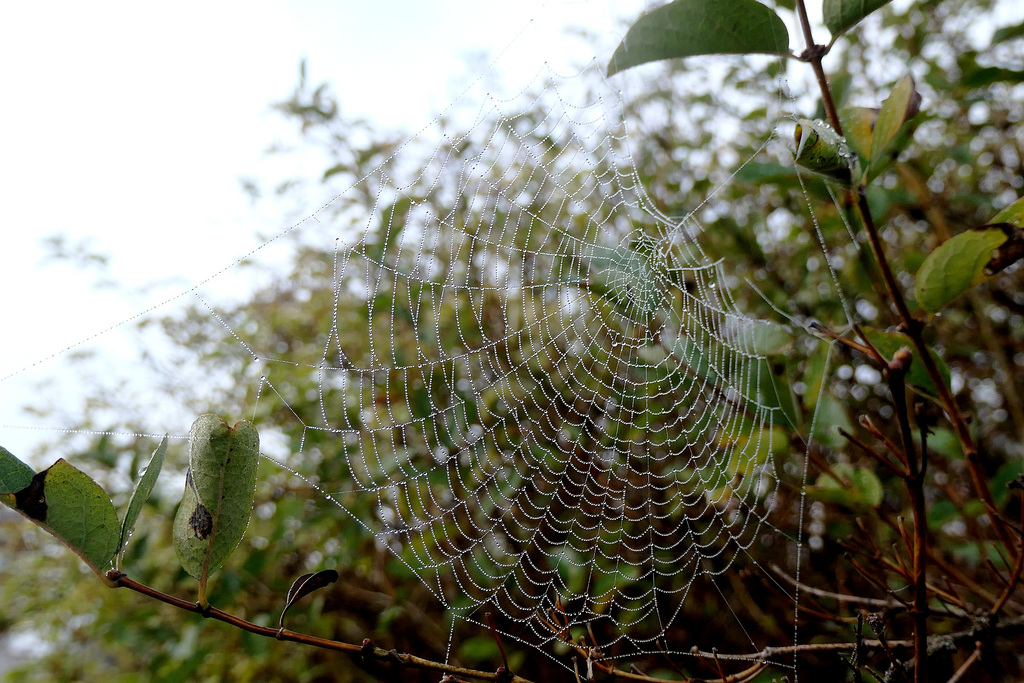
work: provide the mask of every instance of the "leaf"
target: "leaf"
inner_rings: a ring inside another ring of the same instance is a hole
[[[30,477],[28,483],[19,490],[0,495],[0,500],[22,513],[60,540],[77,554],[99,575],[117,550],[117,515],[105,492],[90,477],[61,458],[49,468]],[[0,473],[6,483],[12,471],[11,481],[23,482],[27,467],[4,449],[0,449]]]
[[[167,447],[167,436],[165,435],[151,457],[149,464],[142,473],[136,484],[122,520],[119,544],[117,554],[117,560],[120,564],[127,541],[142,509],[149,497],[156,482],[162,467]]]
[[[30,484],[35,473],[33,469],[18,459],[5,448],[0,447],[0,494],[10,494],[23,489]]]
[[[1001,28],[993,34],[992,44],[995,44],[1020,37],[1024,37],[1024,21],[1022,23]]]
[[[871,143],[870,162],[874,176],[882,169],[875,168],[881,163],[894,159],[902,149],[902,146],[895,144],[897,137],[904,125],[920,111],[921,96],[916,90],[913,76],[908,74],[899,81],[883,103],[874,125]],[[909,135],[903,139],[904,146],[909,140]]]
[[[794,134],[796,145],[795,159],[798,165],[807,170],[828,180],[838,183],[844,187],[849,187],[852,179],[854,158],[842,137],[837,134],[829,125],[821,121],[814,121],[807,119],[800,119],[795,128]]]
[[[890,333],[866,327],[862,330],[868,339],[887,361],[891,361],[896,353],[900,348],[905,347],[913,349],[913,343],[909,337],[900,333]],[[908,383],[933,397],[938,396],[938,391],[928,374],[924,365],[915,354],[907,373],[906,378]],[[946,386],[950,387],[951,379],[950,369],[944,360],[932,351],[930,351],[932,357]]]
[[[871,13],[887,4],[891,0],[824,0],[822,7],[824,22],[833,36],[837,36],[849,29]]]
[[[309,594],[334,583],[339,579],[339,573],[331,568],[313,573],[305,574],[297,578],[288,590],[286,601],[279,620],[279,628],[283,628],[283,622],[286,614],[293,604],[303,597]]]
[[[789,52],[789,37],[785,25],[775,12],[755,0],[676,0],[644,15],[633,24],[611,58],[608,69],[609,76],[635,66],[664,59],[711,54],[751,54],[756,53],[777,54]]]
[[[879,113],[879,109],[867,107],[850,107],[839,112],[840,122],[842,126],[846,141],[852,151],[859,155],[866,165],[870,161],[873,132]]]
[[[252,424],[244,420],[229,428],[225,421],[213,414],[203,414],[193,424],[190,431],[190,454],[184,494],[173,524],[174,546],[183,568],[200,582],[200,602],[205,604],[205,587],[207,578],[224,564],[239,542],[247,526],[253,504],[259,445],[258,432]]]
[[[952,237],[930,253],[918,271],[916,277],[915,292],[918,303],[927,313],[936,313],[961,294],[986,279],[985,269],[992,257],[992,252],[1009,239],[1007,235],[1000,227],[982,226]]]
[[[991,224],[1002,223],[1009,223],[1020,228],[1024,228],[1024,196],[1014,202],[1003,209],[994,216],[990,222]]]

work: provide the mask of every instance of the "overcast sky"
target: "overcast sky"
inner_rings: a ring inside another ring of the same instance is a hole
[[[115,3],[3,3],[0,14],[0,240],[0,281],[5,289],[0,304],[4,332],[0,339],[0,443],[17,453],[53,436],[24,430],[30,422],[17,408],[31,400],[34,383],[67,369],[62,350],[127,319],[232,262],[259,244],[255,233],[271,234],[282,228],[282,211],[264,202],[254,208],[240,188],[240,177],[260,178],[272,171],[266,148],[291,132],[291,126],[269,110],[269,103],[286,98],[295,86],[300,59],[308,60],[310,80],[332,82],[346,114],[363,116],[381,126],[417,132],[480,74],[468,66],[473,55],[499,55],[497,73],[507,93],[519,92],[546,61],[558,70],[586,62],[601,48],[564,37],[564,26],[582,23],[615,42],[615,16],[639,12],[641,1],[562,0],[387,2],[258,0],[245,2]],[[43,237],[56,234],[111,258],[105,273],[118,287],[96,288],[100,272],[44,261]],[[321,171],[320,160],[310,160],[310,174]]]

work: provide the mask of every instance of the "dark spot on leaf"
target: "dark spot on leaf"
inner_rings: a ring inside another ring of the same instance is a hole
[[[189,525],[196,537],[201,540],[206,539],[212,531],[213,523],[212,517],[205,506],[199,503],[189,519]]]
[[[23,489],[14,493],[17,508],[33,519],[45,523],[48,511],[44,493],[44,487],[47,471],[43,471],[34,475],[30,484]]]

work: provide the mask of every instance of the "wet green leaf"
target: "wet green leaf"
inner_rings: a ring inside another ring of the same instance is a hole
[[[833,36],[837,36],[855,25],[871,13],[887,4],[891,0],[824,0],[822,7],[824,22]]]
[[[785,25],[775,12],[755,0],[676,0],[644,15],[631,27],[610,60],[608,76],[632,67],[659,60],[709,54],[751,54],[758,53],[777,54],[789,52],[789,37]]]
[[[149,463],[137,481],[122,520],[117,560],[120,564],[127,541],[142,509],[149,497],[156,482],[162,467],[167,447],[167,436],[165,435],[152,455]]]
[[[200,581],[200,602],[205,602],[205,586],[207,578],[224,564],[239,542],[247,526],[253,505],[256,470],[259,452],[259,437],[255,427],[244,420],[229,428],[224,420],[214,414],[206,414],[199,417],[191,427],[189,440],[190,454],[184,494],[174,521],[173,532],[175,549],[184,569]]]
[[[928,256],[917,273],[915,291],[918,303],[927,313],[936,313],[961,294],[986,279],[985,269],[992,257],[994,250],[1007,241],[1008,236],[1001,228],[990,226],[983,226],[955,236],[943,243]]]
[[[817,175],[846,187],[850,186],[853,173],[854,158],[845,141],[825,122],[800,119],[795,128],[794,134],[796,145],[795,159],[799,166]]]
[[[88,476],[61,458],[49,468],[30,477],[27,484],[19,490],[0,495],[0,501],[14,508],[62,541],[77,554],[98,574],[105,569],[117,548],[118,536],[117,515],[105,492]],[[0,474],[16,471],[12,479],[23,483],[27,467],[4,449]]]

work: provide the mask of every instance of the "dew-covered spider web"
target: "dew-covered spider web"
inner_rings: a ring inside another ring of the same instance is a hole
[[[778,327],[746,315],[732,299],[726,263],[703,252],[696,212],[675,218],[661,214],[643,187],[630,149],[635,145],[623,119],[617,92],[578,87],[601,67],[593,64],[566,87],[548,74],[540,93],[507,100],[487,98],[467,131],[452,135],[438,123],[415,141],[432,140],[425,167],[407,168],[401,149],[299,228],[335,236],[319,287],[330,300],[310,324],[319,344],[304,356],[281,355],[232,328],[261,368],[260,400],[304,393],[303,443],[283,464],[301,463],[308,443],[343,443],[344,471],[337,482],[318,482],[333,501],[372,500],[373,517],[358,520],[405,563],[455,616],[485,625],[484,612],[503,615],[503,633],[538,647],[585,637],[588,646],[625,655],[665,648],[669,630],[694,586],[723,574],[758,539],[771,515],[779,476],[774,456],[790,446],[763,351]],[[292,386],[278,386],[280,372]]]
[[[730,613],[733,604],[725,594],[736,563],[758,564],[751,547],[778,536],[777,553],[793,555],[799,544],[771,524],[790,443],[798,440],[776,394],[768,351],[777,347],[782,327],[746,312],[734,293],[747,284],[730,273],[729,259],[707,253],[702,244],[720,178],[695,196],[686,213],[667,215],[649,191],[638,158],[651,145],[619,82],[609,81],[597,61],[571,77],[546,71],[511,99],[484,94],[469,119],[441,116],[406,143],[391,148],[328,203],[259,249],[252,257],[293,242],[318,249],[314,265],[294,275],[288,319],[301,321],[301,346],[274,336],[276,320],[262,303],[220,304],[199,284],[183,296],[220,329],[219,363],[231,364],[235,395],[248,395],[252,420],[290,425],[300,437],[286,449],[267,449],[274,461],[307,479],[322,499],[350,512],[381,548],[386,546],[456,619],[486,625],[485,613],[498,615],[502,636],[551,651],[553,643],[585,643],[592,651],[626,660],[639,653],[689,651],[691,643],[672,642],[672,630],[688,600],[712,593]],[[778,78],[769,78],[760,103],[771,132],[790,103]],[[743,623],[752,654],[770,645]],[[310,464],[333,461],[334,476],[310,475]],[[689,116],[715,116],[713,106],[678,114],[681,126]],[[694,189],[693,178],[676,184],[680,194]],[[684,177],[690,160],[677,159]],[[734,170],[751,160],[737,157]]]

